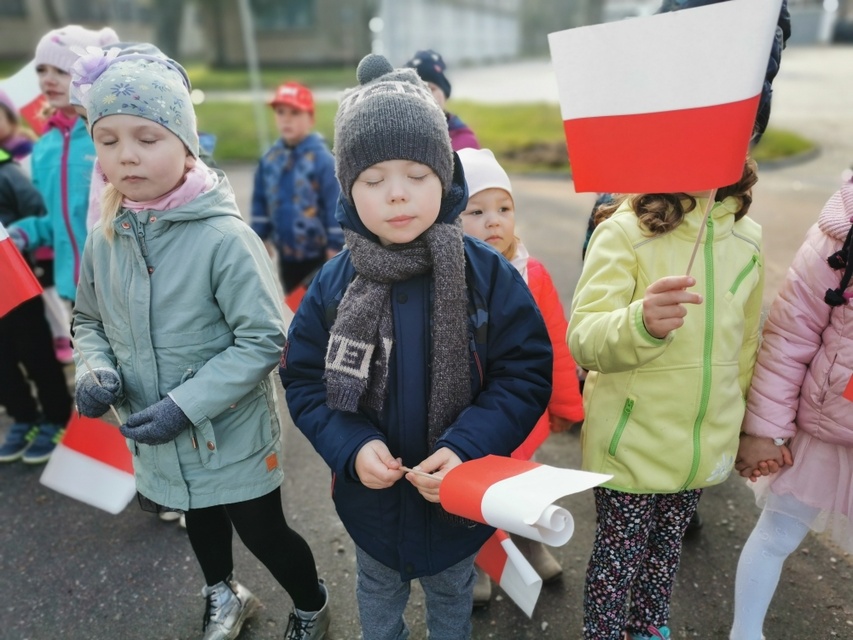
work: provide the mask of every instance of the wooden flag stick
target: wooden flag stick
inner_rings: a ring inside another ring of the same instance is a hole
[[[427,478],[431,478],[440,482],[442,479],[441,477],[437,477],[433,475],[428,473],[403,466],[399,469],[405,472],[410,473]]]
[[[103,387],[102,383],[101,383],[90,364],[88,360],[81,350],[77,348],[77,353],[80,355],[86,366],[89,372],[93,377],[95,381],[99,386]],[[110,404],[110,408],[116,420],[118,425],[122,425],[122,421],[114,406]]]
[[[690,275],[696,254],[703,238],[704,230],[707,224],[708,217],[713,204],[717,189],[715,188],[710,191],[705,208],[703,217],[699,232],[697,236],[686,271],[686,275]]]

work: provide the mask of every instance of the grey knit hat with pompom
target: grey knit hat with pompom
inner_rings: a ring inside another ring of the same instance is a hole
[[[360,85],[344,93],[335,118],[335,134],[334,145],[337,175],[344,195],[350,202],[352,185],[362,171],[375,164],[390,160],[410,160],[429,166],[437,174],[446,195],[450,188],[453,174],[453,154],[445,115],[424,83],[413,69],[395,69],[385,57],[370,53],[358,64],[357,77]]]

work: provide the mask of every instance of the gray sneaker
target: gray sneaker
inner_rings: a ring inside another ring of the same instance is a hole
[[[206,597],[206,609],[203,622],[204,640],[233,640],[237,638],[245,621],[253,614],[260,604],[258,598],[229,575],[228,579],[210,587],[206,586],[202,588],[202,595]]]
[[[322,578],[318,583],[325,597],[325,601],[320,611],[306,612],[295,608],[290,615],[287,628],[285,632],[285,640],[323,640],[330,624],[329,595]]]

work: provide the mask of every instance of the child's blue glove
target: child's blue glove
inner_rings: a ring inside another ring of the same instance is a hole
[[[84,417],[97,418],[105,414],[110,407],[116,403],[121,390],[121,382],[116,372],[109,369],[95,369],[94,375],[90,372],[81,377],[76,383],[75,400],[78,412]]]
[[[157,403],[129,416],[126,423],[120,426],[120,431],[126,437],[147,445],[155,445],[164,444],[171,441],[192,424],[190,420],[172,399],[168,396]]]

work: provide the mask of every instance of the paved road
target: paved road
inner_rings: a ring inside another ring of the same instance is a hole
[[[14,464],[0,466],[0,640],[82,639],[185,639],[198,638],[202,612],[201,577],[184,532],[132,506],[113,517],[48,490],[37,483],[41,468]],[[837,184],[841,170],[853,161],[853,100],[850,89],[853,49],[789,49],[776,85],[773,125],[795,129],[820,142],[823,153],[808,163],[762,171],[752,212],[765,228],[769,302],[805,232]],[[699,536],[686,544],[672,605],[673,638],[725,639],[731,616],[732,586],[738,553],[758,515],[748,490],[738,478],[707,491],[700,504],[706,523]],[[352,546],[330,506],[327,470],[302,436],[290,426],[285,434],[285,505],[289,521],[311,542],[320,571],[330,584],[334,619],[329,640],[352,640],[359,637],[353,590],[355,565]],[[765,629],[769,640],[800,638],[853,638],[853,583],[850,559],[812,535],[789,561]],[[498,590],[488,608],[474,613],[474,639],[508,640],[532,638],[573,639],[580,635],[583,575],[593,535],[594,510],[589,492],[560,501],[574,514],[577,529],[571,542],[555,551],[566,570],[562,582],[545,588],[530,621]],[[580,269],[580,243],[593,196],[574,193],[569,179],[514,178],[521,237],[550,270],[567,306]],[[282,638],[289,605],[287,597],[237,539],[235,554],[238,575],[260,596],[266,606],[240,636],[249,640]],[[546,63],[519,68],[459,72],[454,79],[454,96],[463,97],[476,81],[484,85],[528,78],[530,91],[497,92],[497,97],[531,92],[551,81]],[[540,451],[542,463],[571,467],[580,465],[577,434],[552,435]],[[241,203],[249,202],[252,167],[226,167]],[[422,598],[417,586],[407,616],[416,639],[425,638]],[[0,414],[0,435],[8,428],[8,418]]]

